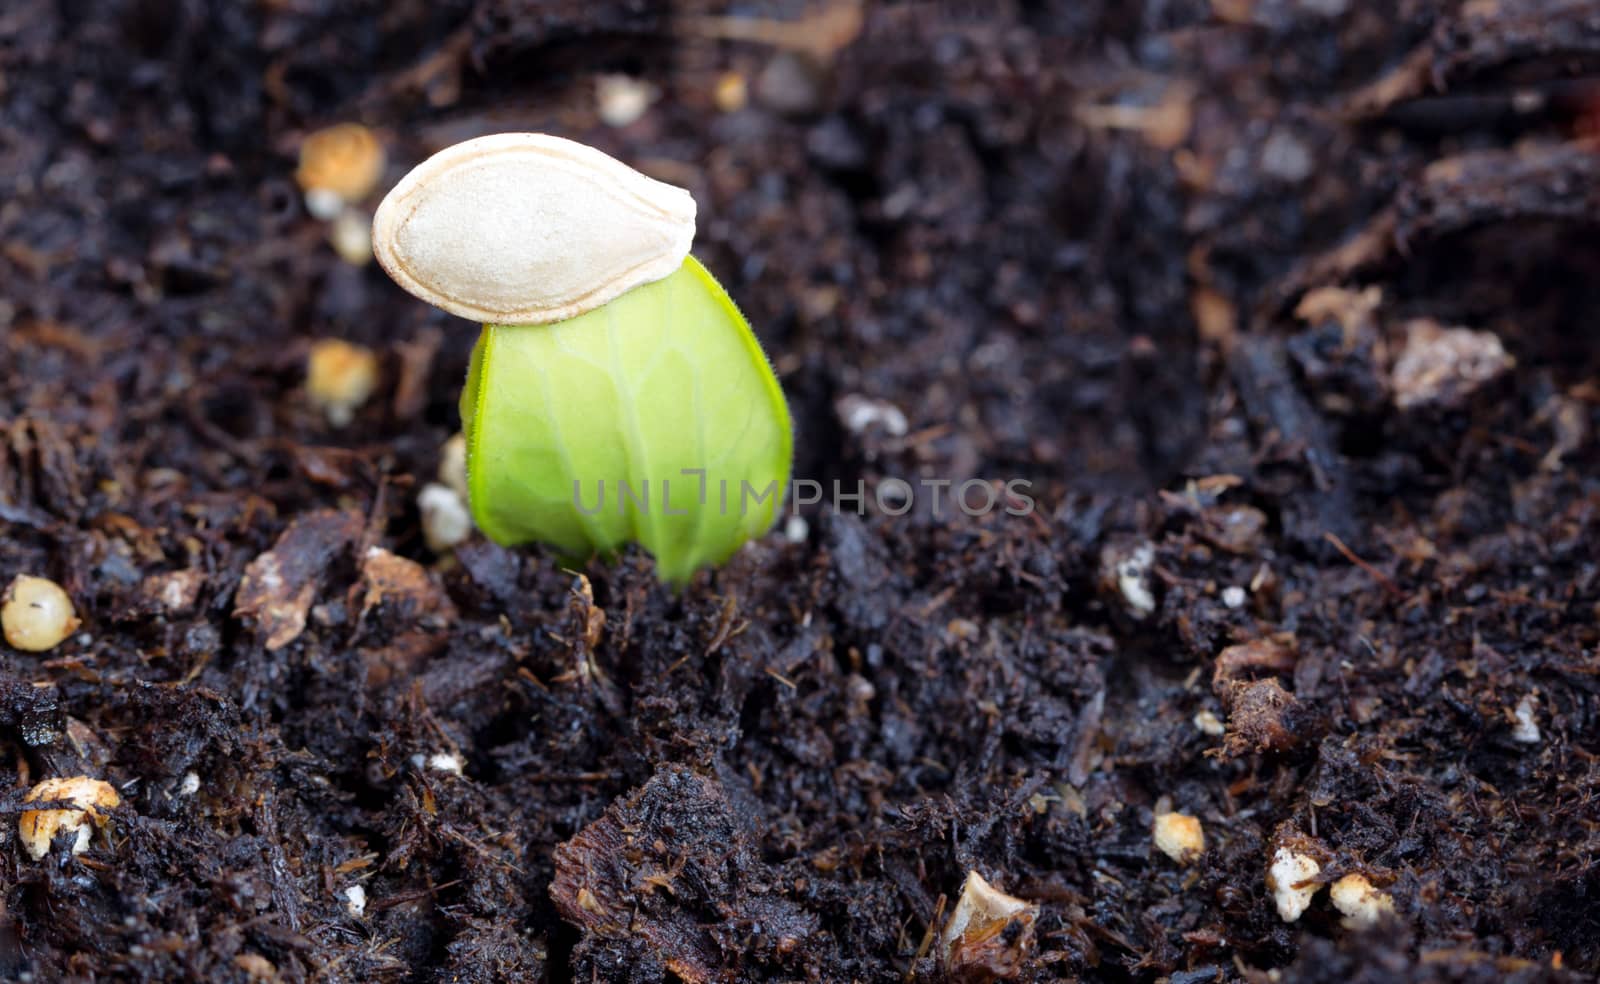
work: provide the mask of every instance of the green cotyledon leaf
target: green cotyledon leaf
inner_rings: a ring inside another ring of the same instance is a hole
[[[539,540],[573,560],[636,542],[654,554],[660,579],[680,584],[702,565],[720,563],[745,541],[769,529],[787,491],[792,451],[791,424],[782,391],[756,339],[728,295],[697,260],[689,256],[677,271],[570,320],[542,325],[486,325],[474,351],[461,409],[468,448],[469,499],[474,520],[489,538],[505,546]]]

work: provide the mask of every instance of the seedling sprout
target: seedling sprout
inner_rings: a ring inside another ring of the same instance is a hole
[[[374,250],[385,270],[407,291],[449,312],[483,322],[461,402],[471,512],[479,529],[501,545],[543,541],[571,560],[636,542],[654,554],[662,580],[681,584],[700,566],[722,562],[742,543],[770,528],[787,484],[793,445],[782,391],[754,335],[726,292],[689,252],[696,206],[687,192],[647,177],[593,148],[543,134],[499,134],[449,147],[417,167],[386,197],[374,220]]]

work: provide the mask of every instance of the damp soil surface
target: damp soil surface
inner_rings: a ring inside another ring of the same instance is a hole
[[[1227,0],[661,5],[635,0],[276,1],[8,0],[0,14],[0,575],[47,575],[70,592],[83,627],[48,653],[0,652],[0,978],[39,981],[1207,981],[1578,980],[1600,973],[1600,443],[1600,349],[1592,335],[1600,299],[1600,18],[1577,0]],[[581,138],[695,194],[698,253],[744,308],[780,374],[796,421],[796,474],[865,498],[812,506],[677,593],[637,553],[564,571],[547,552],[471,540],[443,558],[426,547],[415,501],[437,472],[475,332],[336,253],[292,177],[307,133],[351,120],[370,126],[390,155],[381,191],[431,151],[479,133],[527,128]],[[29,858],[16,835],[25,792],[44,777],[105,778],[122,797],[84,853]],[[332,426],[303,388],[311,344],[331,337],[372,348],[380,384],[346,426]],[[1281,919],[1266,872],[1280,848],[1316,862],[1303,915]],[[622,127],[600,118],[598,74],[648,81],[656,99]],[[994,925],[954,918],[971,871],[1027,906]],[[1200,820],[1204,853],[1177,861],[1152,846],[1154,817],[1170,811]],[[1323,885],[1363,876],[1393,912],[1348,926]],[[1023,492],[973,516],[922,483],[948,480],[981,507],[1007,481]],[[874,494],[891,478],[914,483],[915,501]]]

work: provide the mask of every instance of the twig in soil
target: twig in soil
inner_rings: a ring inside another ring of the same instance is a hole
[[[237,439],[212,422],[204,408],[205,391],[198,389],[192,391],[184,406],[186,420],[194,430],[217,447],[249,466],[258,465],[260,457],[259,449],[254,442]]]
[[[431,106],[446,106],[455,102],[459,94],[462,70],[470,56],[474,36],[471,22],[453,32],[435,49],[420,58],[409,68],[378,80],[357,102],[364,106],[381,105],[391,100],[416,93],[424,95]]]
[[[520,778],[532,782],[555,783],[608,782],[620,778],[620,774],[611,772],[584,772],[580,773],[533,773]]]
[[[52,671],[69,671],[80,680],[87,683],[98,684],[103,680],[102,676],[81,658],[73,656],[56,658],[47,660],[40,664],[42,668]]]
[[[1247,415],[1263,434],[1276,429],[1282,443],[1299,449],[1298,456],[1311,476],[1305,494],[1285,497],[1282,501],[1284,535],[1310,547],[1325,530],[1350,537],[1355,510],[1344,460],[1335,448],[1328,425],[1314,407],[1298,390],[1287,363],[1283,341],[1273,336],[1253,333],[1242,337],[1229,357],[1229,365]]]
[[[1106,689],[1101,687],[1080,714],[1072,746],[1072,751],[1068,766],[1068,781],[1075,787],[1082,787],[1087,781],[1092,769],[1091,757],[1102,726],[1106,694]]]
[[[1084,104],[1074,109],[1074,116],[1079,123],[1088,129],[1137,132],[1154,148],[1170,151],[1178,148],[1187,138],[1193,126],[1195,87],[1180,81],[1169,84],[1157,103],[1151,106]]]
[[[356,557],[365,558],[370,547],[377,544],[382,534],[387,491],[391,481],[389,474],[385,473],[380,476],[367,517],[367,522],[356,545]],[[368,609],[363,608],[357,621],[356,633],[359,637]]]
[[[1575,116],[1583,113],[1600,101],[1600,78],[1578,78],[1557,80],[1515,87],[1505,91],[1452,95],[1425,96],[1385,106],[1376,116],[1386,123],[1408,129],[1438,133],[1484,129],[1517,121],[1531,122],[1552,115]],[[1370,115],[1358,106],[1354,114],[1358,117]]]
[[[1492,3],[1463,5],[1455,16],[1441,19],[1429,38],[1412,50],[1397,66],[1353,94],[1345,105],[1345,114],[1358,119],[1383,115],[1400,104],[1449,87],[1453,83],[1465,83],[1526,65],[1560,66],[1569,59],[1577,60],[1600,52],[1600,23],[1593,18],[1591,5],[1583,2],[1514,4]]]
[[[737,595],[730,593],[724,600],[714,634],[707,646],[705,656],[712,656],[730,639],[738,635],[748,627],[748,623],[737,619],[738,605]]]
[[[269,792],[258,797],[255,803],[252,818],[262,837],[269,884],[273,902],[286,919],[291,930],[298,933],[302,925],[301,897],[292,879],[280,827],[275,796]]]
[[[949,424],[941,423],[926,427],[907,435],[900,442],[903,449],[914,449],[941,439],[951,433],[953,429]]]
[[[1600,213],[1600,141],[1583,140],[1560,144],[1474,152],[1437,160],[1397,191],[1392,203],[1353,235],[1334,248],[1300,262],[1284,278],[1256,312],[1255,324],[1263,329],[1313,287],[1343,283],[1407,255],[1415,242],[1432,240],[1485,225],[1514,221],[1561,221],[1593,224]]]
[[[918,617],[923,620],[927,620],[953,597],[957,590],[957,586],[953,585],[939,592],[917,611]]]
[[[529,669],[525,667],[520,667],[517,672],[519,678],[525,680],[533,685],[541,691],[548,693],[550,688],[542,681]]]
[[[464,879],[456,879],[426,889],[400,893],[382,898],[370,904],[369,908],[374,911],[380,911],[400,905],[427,898],[450,887],[463,883]]]
[[[447,827],[442,832],[442,836],[455,841],[471,851],[479,855],[489,863],[501,866],[507,870],[519,875],[525,875],[526,871],[511,862],[497,856],[482,845],[457,830]],[[432,888],[429,892],[436,892],[457,883],[452,882]]]
[[[862,4],[857,0],[838,0],[797,21],[731,16],[681,17],[674,29],[686,34],[721,40],[750,42],[794,50],[826,62],[855,39],[861,33],[863,18]]]
[[[174,686],[179,687],[185,687],[194,682],[209,663],[213,655],[211,649],[201,653],[179,681]]]
[[[1387,592],[1396,597],[1404,597],[1404,592],[1384,573],[1360,557],[1337,536],[1331,532],[1325,532],[1323,536],[1344,558],[1374,578]]]
[[[0,501],[0,522],[46,532],[59,528],[60,524],[48,517],[31,509]]]
[[[936,931],[948,901],[947,895],[941,893],[938,898],[931,918],[927,924],[924,935],[913,958],[911,965],[907,969],[903,979],[908,982],[912,980],[914,975],[916,964],[926,956],[936,936]]]

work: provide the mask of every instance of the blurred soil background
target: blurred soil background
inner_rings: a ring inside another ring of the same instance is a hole
[[[816,4],[619,0],[6,0],[0,22],[0,573],[50,576],[72,596],[84,626],[50,653],[0,652],[0,978],[39,981],[990,981],[1295,981],[1580,980],[1600,973],[1600,448],[1593,436],[1600,396],[1600,8],[1571,0],[1095,0]],[[797,476],[869,489],[866,516],[806,511],[678,595],[659,586],[640,554],[564,573],[539,549],[504,550],[477,538],[438,554],[425,543],[416,498],[438,472],[475,330],[402,294],[365,256],[361,224],[389,184],[435,149],[500,130],[542,130],[585,141],[694,192],[701,214],[696,251],[742,305],[782,376],[796,421]],[[23,794],[41,778],[83,774],[113,782],[123,801],[89,851],[30,860],[16,839]],[[308,135],[339,123],[362,123],[387,156],[378,182],[333,223],[309,215],[296,171]],[[1033,481],[1032,516],[881,513],[869,495],[882,478]],[[1295,923],[1280,919],[1265,874],[1286,844],[1318,861],[1322,884],[1357,873],[1393,900],[1393,917],[1347,927],[1323,889]],[[327,338],[366,347],[375,359],[374,391],[338,426],[306,389],[308,359]],[[939,940],[969,871],[1037,908],[988,940],[950,947]],[[1154,816],[1170,810],[1200,819],[1206,852],[1182,864],[1152,846]]]

